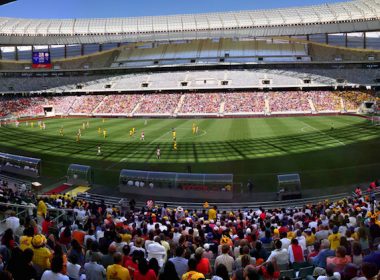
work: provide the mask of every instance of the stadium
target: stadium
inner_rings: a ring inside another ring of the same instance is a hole
[[[380,168],[380,0],[354,0],[308,6],[256,10],[115,18],[34,19],[28,18],[0,17],[0,198],[1,216],[0,279],[145,279],[320,279],[327,277],[334,279],[375,279],[379,272],[380,254],[380,207],[378,203]]]

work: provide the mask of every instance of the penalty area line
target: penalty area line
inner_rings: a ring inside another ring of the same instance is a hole
[[[324,132],[319,129],[316,128],[304,122],[302,122],[308,126],[301,128],[301,131],[304,132],[305,132],[304,129],[308,127],[322,134],[339,143],[344,146],[347,145],[341,141],[340,140],[336,138],[331,136]]]

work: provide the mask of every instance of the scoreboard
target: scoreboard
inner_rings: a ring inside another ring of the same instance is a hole
[[[33,52],[32,55],[32,68],[50,68],[52,67],[51,63],[50,52]]]

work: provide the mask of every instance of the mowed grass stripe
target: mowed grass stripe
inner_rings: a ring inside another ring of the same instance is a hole
[[[309,187],[317,186],[319,176],[325,177],[320,181],[327,186],[337,184],[345,176],[344,182],[356,182],[373,176],[380,177],[379,148],[380,128],[373,126],[361,117],[304,117],[253,119],[149,119],[146,126],[143,119],[107,119],[103,125],[102,119],[88,119],[91,129],[86,129],[79,144],[75,142],[75,136],[78,129],[86,119],[46,119],[47,131],[23,126],[19,128],[11,127],[0,128],[0,151],[42,158],[44,174],[51,176],[63,176],[69,163],[90,164],[96,171],[96,179],[107,184],[117,184],[117,174],[121,168],[131,168],[140,169],[185,172],[190,164],[193,172],[233,173],[237,181],[243,181],[250,177],[256,180],[258,184],[273,183],[273,176],[278,173],[299,171]],[[171,128],[177,128],[178,151],[174,152],[172,148]],[[105,126],[109,136],[105,139],[97,134],[97,127]],[[197,136],[192,135],[191,128],[193,122],[197,123],[202,134]],[[158,161],[155,156],[155,151],[158,144],[162,147],[162,159]],[[140,134],[142,129],[146,130],[146,143],[139,142]],[[138,131],[134,137],[129,138],[129,130],[133,126]],[[97,145],[101,145],[103,153],[100,157],[96,156]],[[317,129],[301,130],[306,122]],[[60,138],[59,131],[62,124],[66,135]],[[337,138],[348,145],[344,147],[330,137]],[[108,170],[104,169],[116,163],[115,167]],[[334,123],[334,130],[330,130],[330,122]],[[122,159],[127,157],[128,161],[118,164]],[[335,171],[338,175],[336,179],[331,176]]]

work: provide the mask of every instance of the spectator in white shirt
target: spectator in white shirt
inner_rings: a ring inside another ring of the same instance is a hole
[[[81,267],[78,263],[77,265],[78,259],[77,255],[72,254],[72,255],[69,256],[67,264],[67,271],[66,275],[71,279],[69,280],[79,280],[80,278],[80,271]]]
[[[275,248],[275,250],[273,250],[267,260],[269,262],[275,259],[278,265],[288,265],[289,263],[289,255],[287,249],[283,249],[281,240],[277,240],[274,242]]]
[[[231,275],[233,269],[234,261],[233,257],[232,257],[228,254],[230,251],[230,246],[226,244],[222,245],[222,254],[217,257],[215,261],[215,269],[217,268],[219,264],[221,264],[225,265],[229,274]]]
[[[281,232],[280,235],[281,239],[280,240],[282,243],[282,249],[284,249],[288,250],[288,248],[291,242],[291,240],[287,238],[287,233],[285,232]]]
[[[306,239],[304,235],[303,237],[301,230],[298,230],[296,234],[297,234],[296,240],[297,238],[298,242],[298,243],[301,247],[303,251],[306,251]]]
[[[160,267],[162,267],[166,258],[166,254],[167,254],[165,247],[161,245],[161,241],[160,237],[156,236],[154,239],[154,242],[148,245],[147,250],[148,256],[148,260],[153,259],[151,258],[156,258]]]
[[[51,262],[51,270],[46,270],[43,274],[41,278],[41,280],[69,280],[69,277],[60,273],[62,271],[63,267],[63,259],[60,257],[54,257]]]
[[[11,216],[6,219],[6,229],[12,229],[13,232],[16,232],[17,229],[20,225],[20,221],[18,217],[17,219],[15,212],[13,211],[11,211],[10,215]]]

